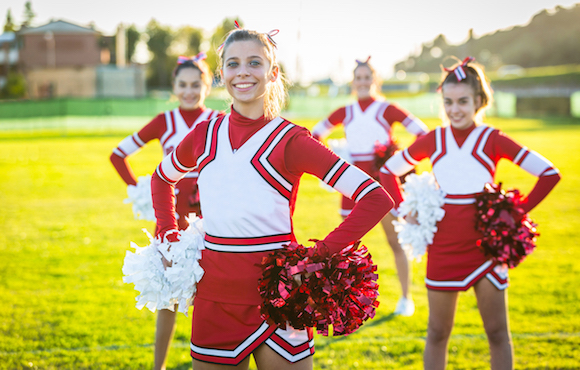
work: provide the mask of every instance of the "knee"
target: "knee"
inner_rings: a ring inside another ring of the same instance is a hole
[[[486,329],[486,332],[490,345],[503,345],[511,342],[511,337],[509,331],[504,327],[497,327],[495,328]]]
[[[452,326],[431,325],[428,327],[427,340],[435,344],[439,343],[443,344],[447,342],[450,336],[452,330]]]

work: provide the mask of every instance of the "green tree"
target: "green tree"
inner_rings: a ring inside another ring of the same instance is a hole
[[[3,30],[5,32],[13,32],[16,30],[16,26],[13,21],[13,19],[11,13],[11,9],[8,9],[7,11],[5,24]]]
[[[5,99],[15,99],[22,98],[26,96],[26,82],[24,77],[21,73],[15,72],[9,72],[7,79],[6,84],[0,91],[0,98]]]
[[[36,15],[32,9],[32,4],[30,0],[25,3],[25,7],[23,16],[24,20],[22,24],[22,27],[31,27],[32,22]]]
[[[130,61],[132,58],[135,52],[136,48],[136,46],[141,36],[141,34],[138,30],[135,25],[132,25],[127,28],[126,33],[127,31],[127,46],[128,60]]]
[[[149,64],[148,71],[148,84],[150,87],[163,88],[169,88],[171,83],[170,77],[173,66],[171,62],[172,58],[168,57],[168,50],[174,38],[174,33],[170,27],[161,25],[153,18],[148,24],[145,32],[148,36],[147,45],[149,50],[153,55],[153,57]]]

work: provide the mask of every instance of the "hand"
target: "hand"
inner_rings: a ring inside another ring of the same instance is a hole
[[[404,218],[404,219],[408,224],[419,225],[419,223],[415,215],[406,215]]]

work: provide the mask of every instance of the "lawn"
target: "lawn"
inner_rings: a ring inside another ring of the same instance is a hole
[[[155,315],[146,309],[139,311],[134,306],[136,293],[131,285],[122,283],[121,266],[130,241],[144,246],[149,242],[141,229],[154,230],[151,222],[134,220],[130,205],[124,204],[125,187],[108,160],[111,150],[131,131],[119,129],[81,130],[83,117],[67,130],[23,131],[13,130],[0,133],[0,369],[148,369],[153,367],[153,342]],[[509,309],[517,369],[575,369],[580,367],[580,250],[575,232],[580,229],[580,161],[576,152],[580,131],[580,120],[489,119],[490,123],[551,160],[562,172],[563,179],[550,196],[532,212],[541,233],[536,252],[510,273]],[[428,313],[424,283],[425,261],[413,264],[413,294],[417,309],[414,317],[404,318],[392,316],[399,293],[392,256],[381,229],[376,228],[363,239],[379,267],[381,303],[376,316],[357,332],[346,337],[316,337],[315,369],[356,369],[421,368]],[[484,369],[489,367],[487,344],[473,291],[461,295],[450,346],[449,369]],[[339,195],[322,189],[316,178],[303,176],[295,216],[295,229],[299,241],[306,244],[309,238],[322,238],[341,222],[338,213]],[[189,369],[189,318],[180,314],[167,369]],[[508,162],[500,162],[497,178],[508,187],[517,187],[527,194],[536,179]],[[152,144],[130,159],[137,175],[150,174],[161,158],[160,146]],[[403,144],[408,144],[411,138],[398,127],[396,133]],[[311,127],[315,121],[303,120],[296,123]],[[426,120],[433,128],[437,120]]]

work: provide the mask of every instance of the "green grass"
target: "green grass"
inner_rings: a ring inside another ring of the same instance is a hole
[[[130,241],[146,246],[148,241],[141,228],[153,229],[153,223],[134,220],[130,206],[121,201],[126,198],[125,187],[108,161],[111,150],[129,132],[101,131],[93,133],[68,131],[0,133],[0,369],[152,369],[155,315],[146,310],[139,311],[134,306],[135,290],[122,282],[121,266]],[[516,369],[572,369],[580,367],[580,254],[576,233],[580,228],[580,161],[576,153],[580,122],[569,120],[493,120],[489,122],[548,158],[562,171],[563,179],[554,192],[531,214],[541,227],[538,248],[520,267],[511,271],[509,297],[511,328],[514,340]],[[315,369],[356,369],[421,368],[428,313],[424,280],[425,262],[413,264],[413,291],[417,312],[410,319],[391,316],[399,294],[392,255],[380,228],[376,228],[362,240],[369,247],[379,268],[380,304],[376,317],[348,337],[316,337]],[[449,367],[456,369],[488,369],[488,349],[473,291],[461,295],[450,347]],[[305,175],[302,182],[295,217],[296,237],[305,244],[309,238],[322,238],[340,222],[338,214],[339,195],[320,189],[317,179]],[[189,319],[180,314],[168,365],[168,369],[189,369],[191,365],[188,347]],[[516,186],[527,193],[533,185],[534,178],[507,162],[501,162],[497,178],[507,186]],[[137,175],[149,174],[162,157],[158,145],[150,145],[130,159]],[[404,145],[412,139],[398,128],[396,133]],[[313,120],[296,122],[311,127]],[[437,120],[426,120],[433,128]]]

